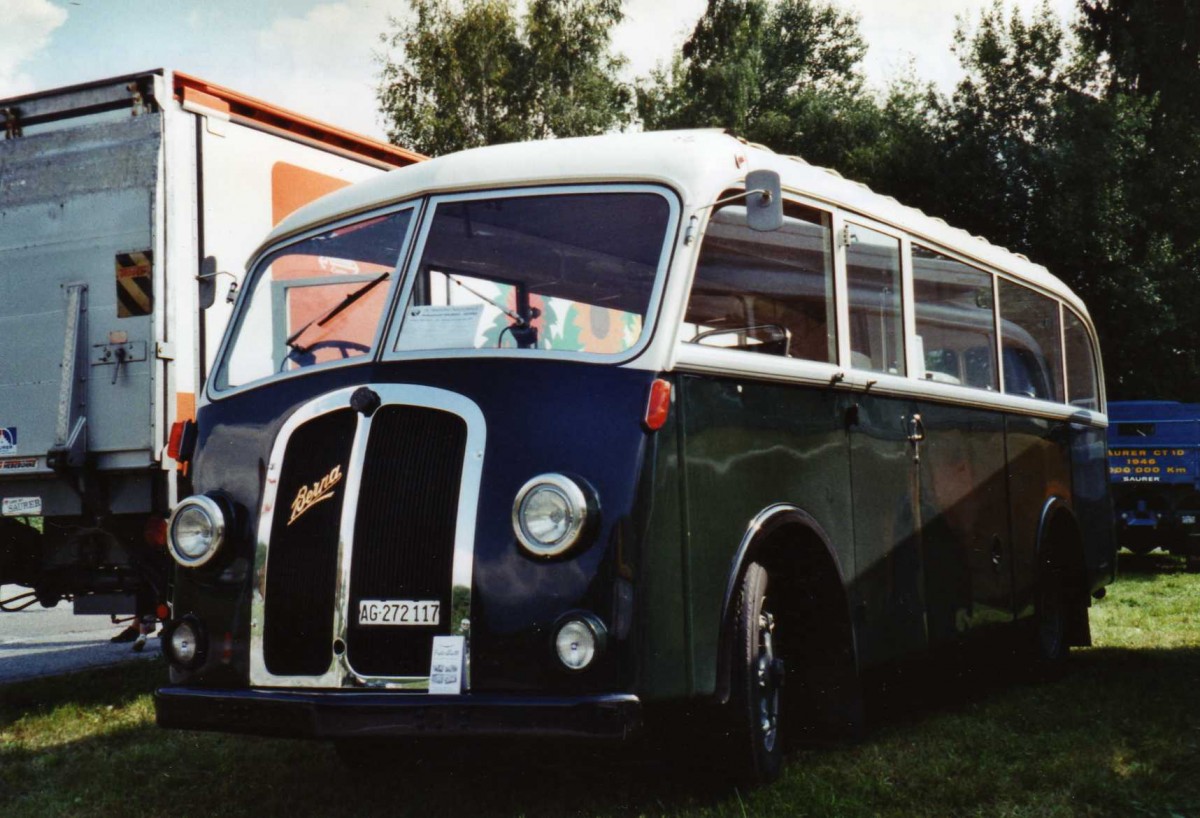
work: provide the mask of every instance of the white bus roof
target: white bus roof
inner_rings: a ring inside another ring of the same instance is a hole
[[[709,203],[714,195],[757,168],[779,171],[785,191],[792,191],[897,227],[916,237],[1011,274],[1060,297],[1085,316],[1087,308],[1071,290],[1044,267],[886,196],[877,194],[864,185],[844,179],[834,171],[745,142],[717,129],[622,134],[507,144],[467,150],[401,168],[332,193],[300,209],[281,222],[266,240],[267,244],[326,222],[424,194],[506,187],[629,181],[664,183],[683,195],[684,212]]]

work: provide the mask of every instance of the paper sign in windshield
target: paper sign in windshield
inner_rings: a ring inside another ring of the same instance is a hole
[[[396,351],[442,349],[473,349],[483,305],[476,304],[465,306],[414,306],[409,309],[399,338],[395,347]]]

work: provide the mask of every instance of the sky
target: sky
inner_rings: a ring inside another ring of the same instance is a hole
[[[161,67],[182,71],[360,133],[382,139],[385,130],[376,109],[374,88],[389,17],[402,16],[407,8],[405,0],[0,0],[0,98]],[[950,48],[957,18],[972,22],[992,0],[837,0],[838,5],[857,14],[869,51],[863,67],[870,83],[879,88],[911,64],[917,77],[950,90],[961,74]],[[629,58],[628,78],[644,75],[670,57],[687,36],[705,7],[705,0],[625,0],[625,22],[614,32],[613,48]],[[1061,20],[1070,19],[1076,0],[1048,0]],[[1029,15],[1043,0],[1007,0]]]

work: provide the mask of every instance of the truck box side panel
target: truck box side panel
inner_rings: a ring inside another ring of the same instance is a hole
[[[86,284],[83,345],[86,362],[80,369],[75,395],[86,400],[88,450],[102,470],[147,468],[156,459],[151,439],[154,378],[153,287],[145,273],[154,266],[156,191],[160,169],[162,134],[160,117],[147,115],[0,142],[0,339],[0,427],[16,430],[16,444],[0,457],[40,457],[39,470],[44,472],[44,456],[55,445],[69,285]],[[0,469],[0,482],[14,475]]]

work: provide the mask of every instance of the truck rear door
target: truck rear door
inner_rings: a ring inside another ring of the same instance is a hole
[[[133,107],[76,123],[0,141],[0,368],[0,479],[48,473],[46,453],[65,444],[62,431],[86,417],[86,449],[95,465],[104,470],[144,469],[156,460],[154,316],[161,277],[155,255],[162,140],[162,117]],[[72,513],[79,501],[72,491],[53,491],[46,496],[46,515]]]

